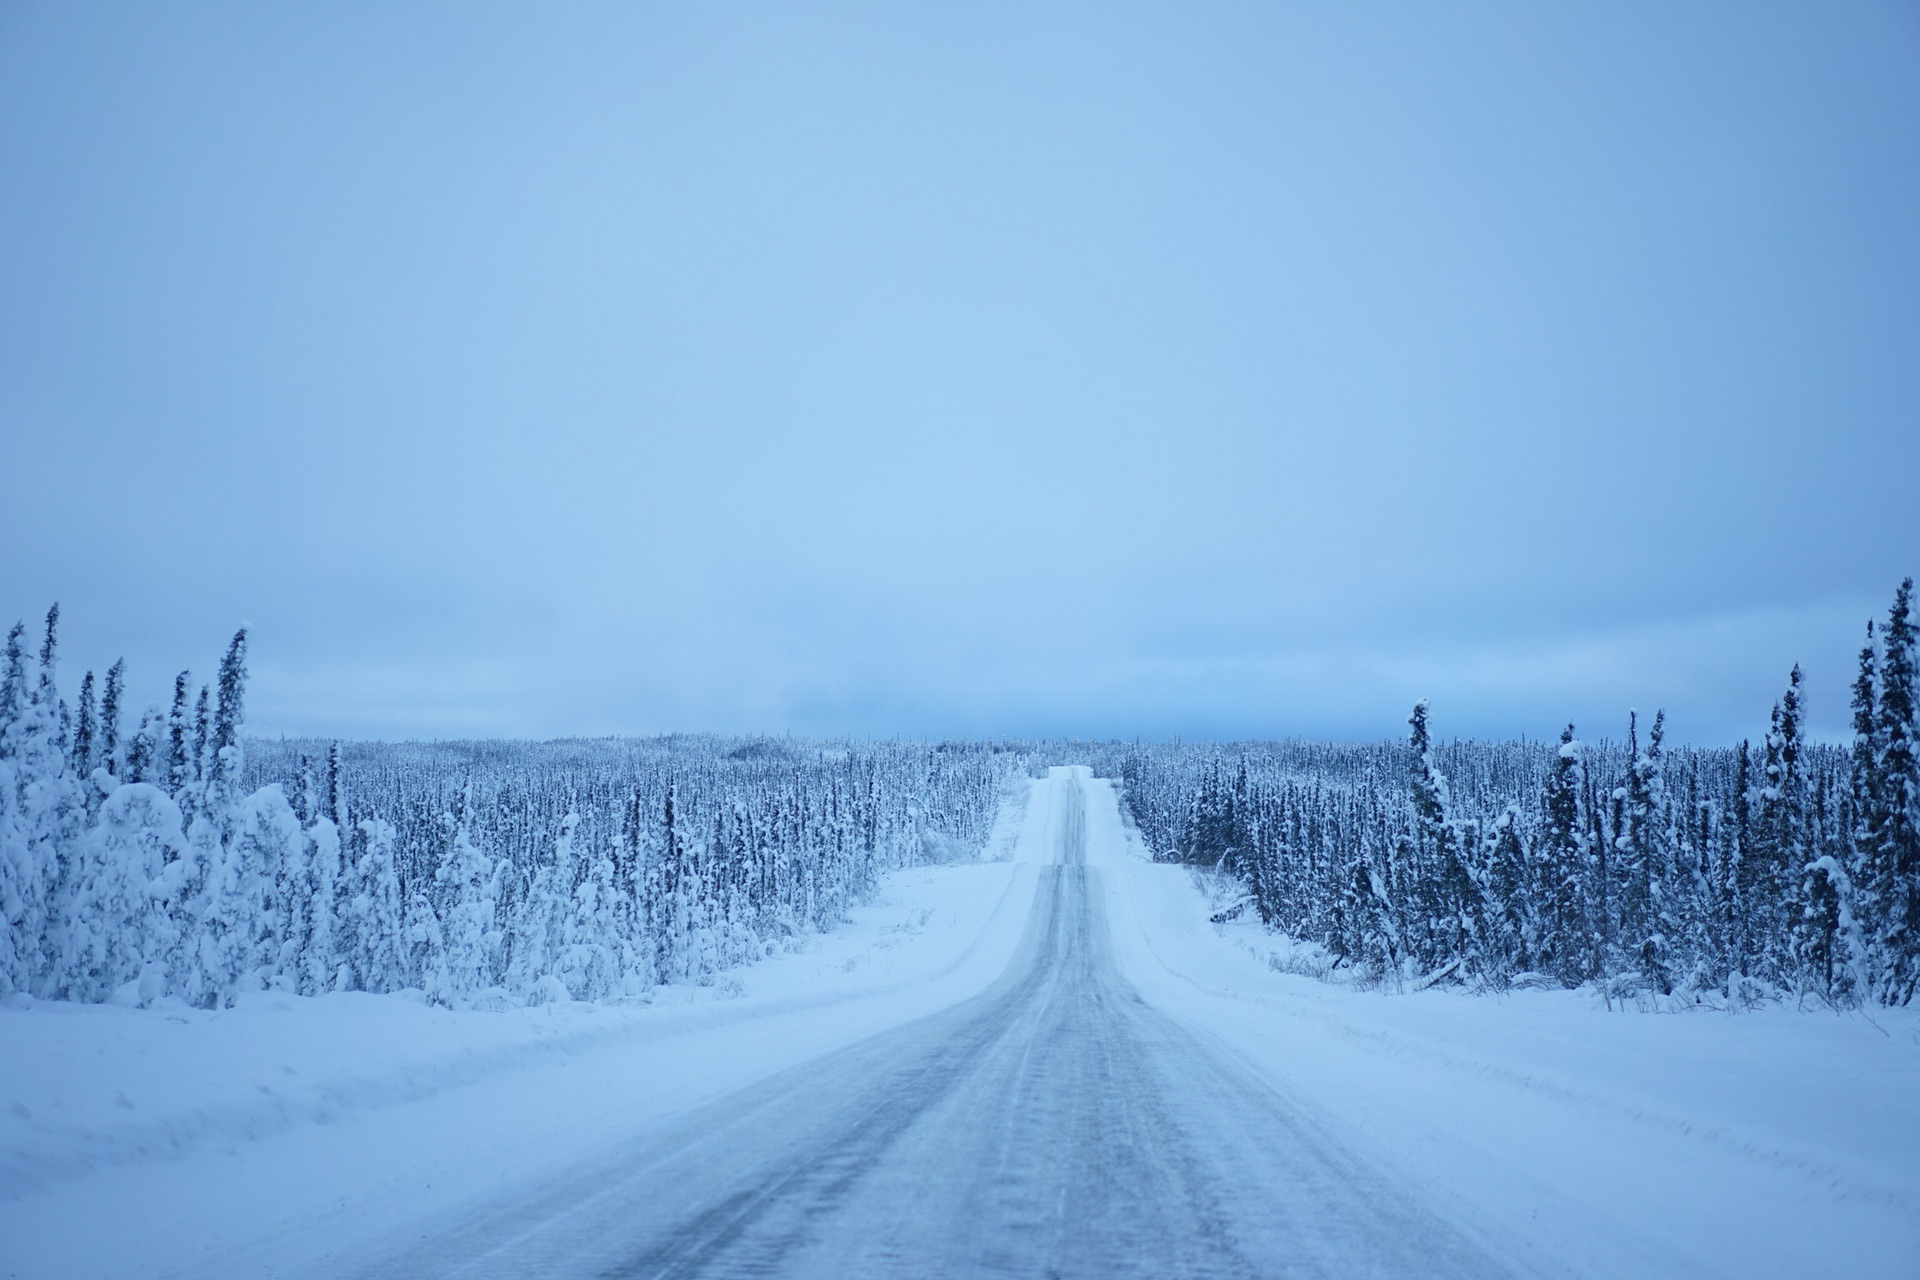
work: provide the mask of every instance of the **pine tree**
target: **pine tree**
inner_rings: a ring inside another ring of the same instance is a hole
[[[571,812],[562,821],[553,856],[542,860],[532,873],[525,892],[510,917],[508,986],[525,994],[531,1003],[545,1003],[560,999],[572,999],[574,994],[556,974],[565,944],[570,902],[569,885],[575,873],[573,843],[577,820]]]
[[[196,786],[204,786],[210,779],[210,747],[212,727],[211,690],[210,685],[202,684],[195,702],[193,737],[191,752],[193,767],[193,780]]]
[[[56,681],[59,606],[55,603],[47,614],[35,684],[21,717],[15,724],[11,753],[15,762],[16,810],[23,829],[26,865],[38,884],[29,905],[27,950],[33,955],[31,987],[42,994],[54,994],[65,935],[74,922],[79,881],[72,851],[85,828],[85,798],[71,764],[65,709]]]
[[[217,680],[217,702],[210,739],[207,772],[209,803],[217,808],[234,803],[243,768],[240,732],[243,724],[246,669],[247,629],[243,627],[236,632],[220,665]]]
[[[1824,853],[1806,864],[1801,884],[1799,910],[1793,936],[1795,959],[1801,975],[1802,990],[1812,990],[1833,1005],[1850,1004],[1854,991],[1852,942],[1851,883],[1838,858]]]
[[[297,990],[297,962],[290,943],[294,930],[294,898],[290,889],[301,877],[305,835],[281,787],[275,783],[250,796],[233,814],[231,839],[215,849],[216,860],[208,886],[208,903],[201,927],[207,946],[210,995],[215,1004],[229,1005],[242,993],[268,989]]]
[[[1637,714],[1630,712],[1628,744],[1629,765],[1623,787],[1617,792],[1621,816],[1615,840],[1620,956],[1615,968],[1636,970],[1643,981],[1664,996],[1673,990],[1672,943],[1675,928],[1668,899],[1668,872],[1671,850],[1665,807],[1663,763],[1664,711],[1658,712],[1644,751],[1637,746]]]
[[[343,780],[341,770],[339,742],[330,742],[325,770],[324,797],[322,814],[327,820],[344,829],[348,824]]]
[[[613,870],[610,858],[596,857],[574,839],[580,818],[571,812],[563,822],[558,855],[574,885],[563,929],[556,973],[576,1000],[601,1000],[617,992],[621,975],[617,951],[613,944]]]
[[[1746,1000],[1754,963],[1753,898],[1759,881],[1754,872],[1754,836],[1752,815],[1753,775],[1750,744],[1744,739],[1737,745],[1735,774],[1726,833],[1727,847],[1723,862],[1727,879],[1724,888],[1725,929],[1728,977],[1727,996]]]
[[[1790,905],[1809,859],[1809,807],[1803,757],[1805,751],[1802,673],[1797,663],[1791,672],[1789,686],[1772,711],[1759,797],[1760,801],[1749,901],[1751,935],[1762,942],[1757,957],[1763,972],[1784,983],[1793,967],[1790,955],[1792,924],[1797,913]]]
[[[89,774],[94,765],[95,739],[95,674],[90,670],[85,673],[82,681],[71,751],[72,766],[76,774],[83,778]]]
[[[1532,906],[1528,897],[1528,859],[1521,831],[1523,818],[1518,804],[1510,804],[1498,817],[1489,831],[1487,857],[1488,879],[1484,891],[1493,945],[1487,959],[1494,968],[1496,984],[1504,986],[1515,971],[1530,970],[1534,963],[1534,931],[1532,927]]]
[[[1571,987],[1598,975],[1595,959],[1587,942],[1590,909],[1586,899],[1588,848],[1580,808],[1583,771],[1582,745],[1576,738],[1573,724],[1565,726],[1539,803],[1544,822],[1534,847],[1534,861],[1541,926],[1536,963]]]
[[[1466,861],[1465,840],[1450,818],[1451,799],[1447,783],[1434,761],[1428,721],[1428,702],[1418,701],[1408,722],[1410,727],[1411,858],[1425,893],[1421,895],[1422,931],[1431,939],[1421,960],[1437,969],[1451,962],[1474,964],[1478,961],[1478,924],[1481,913],[1480,895]]]
[[[76,850],[74,907],[61,937],[61,953],[51,991],[71,1001],[101,1001],[125,987],[142,1004],[166,992],[166,958],[176,942],[177,926],[168,911],[162,882],[168,863],[180,855],[184,843],[180,810],[165,793],[151,786],[131,784],[116,788],[101,804],[96,824]]]
[[[396,991],[416,981],[409,969],[407,944],[408,926],[395,860],[395,829],[379,818],[365,818],[354,824],[348,847],[350,870],[343,894],[341,949],[348,971],[343,981],[343,989],[381,992]]]
[[[305,827],[303,847],[304,871],[290,886],[297,896],[292,906],[298,913],[297,965],[298,989],[305,994],[320,994],[342,988],[342,966],[337,952],[338,940],[337,900],[342,873],[342,844],[338,825],[322,811]]]
[[[456,812],[447,818],[452,840],[435,874],[435,894],[439,907],[439,937],[443,955],[438,990],[430,986],[429,993],[450,1006],[496,983],[498,975],[497,959],[504,937],[497,923],[500,882],[498,865],[474,840],[472,826],[475,816],[474,790],[470,779],[464,789]]]
[[[1916,723],[1916,667],[1915,634],[1910,612],[1913,581],[1907,577],[1898,589],[1884,634],[1876,729],[1878,756],[1874,785],[1878,830],[1874,853],[1874,893],[1879,929],[1876,941],[1880,967],[1880,999],[1887,1004],[1907,1004],[1920,986],[1920,742],[1920,724]]]
[[[125,667],[125,659],[119,659],[108,669],[100,711],[98,765],[116,778],[121,772],[121,722]]]
[[[196,774],[187,718],[187,699],[190,686],[190,672],[182,671],[176,677],[173,700],[168,722],[168,748],[165,767],[165,787],[179,802],[185,798],[189,784],[195,780]]]
[[[160,722],[155,709],[143,712],[135,731],[125,740],[121,778],[128,783],[152,783],[157,780],[152,776],[160,743]]]
[[[8,633],[4,657],[5,669],[0,681],[0,995],[29,990],[37,957],[37,940],[44,925],[44,890],[24,800],[27,781],[23,774],[21,723],[26,713],[26,675],[22,623],[16,623]]]

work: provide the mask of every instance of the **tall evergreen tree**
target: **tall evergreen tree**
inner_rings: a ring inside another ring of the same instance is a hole
[[[1452,820],[1450,790],[1434,759],[1428,719],[1428,702],[1420,700],[1410,716],[1410,784],[1412,819],[1411,858],[1422,885],[1428,889],[1420,909],[1428,942],[1421,961],[1438,968],[1454,961],[1477,968],[1480,960],[1479,934],[1482,909],[1478,884],[1467,863],[1467,841]]]
[[[1571,986],[1595,976],[1595,958],[1589,945],[1587,892],[1589,852],[1580,803],[1584,786],[1583,746],[1575,736],[1575,727],[1569,723],[1562,733],[1540,799],[1542,825],[1534,846],[1533,857],[1536,894],[1542,919],[1535,963]]]
[[[29,990],[38,953],[37,939],[44,924],[44,888],[25,803],[28,776],[22,755],[23,739],[21,724],[27,709],[27,684],[22,623],[16,623],[8,633],[4,655],[4,674],[0,676],[0,995]]]
[[[76,773],[84,779],[94,766],[96,713],[95,708],[95,674],[89,669],[82,680],[71,750],[72,767]]]
[[[155,776],[156,763],[163,751],[162,721],[158,717],[157,709],[150,709],[142,713],[135,731],[125,739],[120,777],[125,781],[132,783],[158,783],[164,780]]]
[[[1920,724],[1916,724],[1916,666],[1915,633],[1911,616],[1912,578],[1906,578],[1898,589],[1883,636],[1883,655],[1877,711],[1878,762],[1874,782],[1878,822],[1874,874],[1874,895],[1879,926],[1880,997],[1887,1004],[1907,1004],[1920,986],[1920,741]]]
[[[243,627],[235,633],[220,664],[217,680],[217,701],[211,734],[207,778],[215,805],[232,804],[244,769],[240,734],[243,723],[246,671],[247,630]]]
[[[196,778],[188,719],[187,704],[191,673],[182,670],[176,677],[172,705],[168,720],[168,745],[165,769],[165,787],[178,801],[186,795],[188,786]]]
[[[1628,744],[1629,765],[1623,787],[1617,792],[1621,816],[1615,837],[1619,944],[1622,952],[1615,968],[1636,970],[1643,980],[1663,995],[1672,992],[1672,946],[1674,927],[1667,890],[1671,850],[1665,804],[1663,761],[1664,711],[1657,712],[1645,750],[1638,748],[1636,713],[1630,713]]]
[[[1805,751],[1802,673],[1797,663],[1792,670],[1787,690],[1773,708],[1764,749],[1763,775],[1756,793],[1759,802],[1748,893],[1749,935],[1758,941],[1756,960],[1760,970],[1774,980],[1786,984],[1792,972],[1791,946],[1795,893],[1811,855],[1809,844],[1809,808],[1802,757]]]
[[[117,659],[107,672],[100,710],[98,764],[110,774],[119,776],[121,771],[121,725],[125,667],[125,659]]]
[[[1865,643],[1858,654],[1858,671],[1852,687],[1851,707],[1853,736],[1849,758],[1850,837],[1852,853],[1847,871],[1861,893],[1857,899],[1864,933],[1870,943],[1878,937],[1880,923],[1877,876],[1881,821],[1878,786],[1879,748],[1877,656],[1874,623],[1867,622]],[[1871,963],[1877,957],[1871,952],[1866,958]]]
[[[434,894],[437,904],[441,966],[428,990],[436,999],[451,1005],[498,982],[498,956],[504,937],[496,917],[501,888],[498,863],[475,841],[474,823],[477,816],[473,784],[470,778],[463,789],[456,811],[447,818],[451,840],[436,872]]]
[[[212,729],[211,694],[210,686],[203,684],[200,688],[195,705],[191,751],[194,785],[203,786],[211,780],[210,749]]]

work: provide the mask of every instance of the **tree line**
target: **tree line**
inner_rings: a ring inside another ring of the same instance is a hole
[[[214,1008],[249,992],[417,991],[441,1005],[497,1007],[550,1000],[637,997],[659,982],[700,982],[836,924],[891,868],[974,855],[985,845],[1008,780],[1027,771],[1026,757],[1014,744],[820,742],[687,736],[586,741],[399,744],[249,741],[243,736],[247,632],[237,633],[208,685],[177,677],[170,711],[150,707],[126,726],[124,663],[83,679],[71,704],[57,686],[58,606],[49,612],[36,663],[17,624],[7,637],[0,706],[0,992],[79,1001],[177,999]]]
[[[176,678],[170,707],[127,714],[124,663],[84,677],[71,704],[57,687],[57,606],[34,656],[16,624],[0,663],[0,995],[225,1005],[246,992],[414,991],[447,1006],[638,997],[659,982],[701,982],[832,926],[892,868],[975,855],[986,843],[1007,786],[1050,748],[1023,742],[868,742],[696,736],[547,742],[358,743],[244,738],[247,632],[237,633],[209,683]],[[1436,743],[1424,702],[1413,709],[1408,743],[1073,744],[1065,752],[1122,781],[1127,810],[1156,857],[1217,869],[1244,888],[1241,911],[1317,951],[1317,964],[1388,985],[1592,985],[1612,998],[1815,998],[1836,1005],[1909,1003],[1920,986],[1920,788],[1911,579],[1860,650],[1849,745],[1807,740],[1803,680],[1795,667],[1761,741],[1726,749],[1670,746],[1662,713],[1645,726],[1630,714],[1624,742],[1583,743],[1569,724],[1556,743]]]
[[[1434,743],[1425,702],[1415,706],[1405,747],[1277,743],[1224,748],[1174,745],[1109,748],[1102,768],[1122,778],[1128,810],[1155,857],[1215,868],[1244,885],[1244,898],[1222,916],[1253,910],[1268,927],[1320,948],[1326,965],[1396,986],[1457,982],[1499,989],[1517,984],[1594,985],[1611,997],[1815,998],[1838,1006],[1910,1003],[1920,985],[1920,795],[1912,579],[1901,584],[1882,629],[1869,624],[1852,691],[1852,742],[1842,748],[1807,741],[1802,673],[1794,666],[1762,742],[1725,749],[1670,747],[1661,712],[1646,727],[1630,714],[1624,743],[1583,744],[1569,724],[1555,743]]]

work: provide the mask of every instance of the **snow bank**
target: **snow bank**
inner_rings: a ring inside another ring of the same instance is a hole
[[[1123,820],[1109,783],[1088,781],[1088,859],[1100,868],[1118,962],[1145,998],[1260,1066],[1285,1093],[1383,1168],[1429,1189],[1455,1221],[1522,1267],[1557,1275],[1912,1276],[1920,1272],[1920,1019],[1915,1010],[1845,1016],[1780,1009],[1672,1014],[1609,1011],[1585,994],[1531,990],[1496,999],[1435,990],[1405,997],[1357,991],[1286,972],[1285,946],[1254,923],[1209,924],[1212,905],[1187,868],[1150,862]]]

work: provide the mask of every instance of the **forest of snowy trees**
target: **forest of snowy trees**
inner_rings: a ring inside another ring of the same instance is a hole
[[[1011,781],[1038,761],[1077,758],[1122,781],[1126,805],[1154,856],[1214,868],[1245,885],[1237,906],[1342,968],[1383,985],[1594,985],[1609,996],[1907,1004],[1920,986],[1920,756],[1910,579],[1860,653],[1849,747],[1808,742],[1800,671],[1795,667],[1759,747],[1679,748],[1664,742],[1664,716],[1628,719],[1625,742],[1491,743],[1434,743],[1424,702],[1413,710],[1411,743],[1183,745],[821,742],[707,737],[417,744],[246,741],[243,734],[247,633],[237,634],[208,685],[177,677],[170,706],[128,716],[123,665],[83,677],[71,704],[57,687],[57,606],[34,659],[20,625],[7,636],[0,703],[0,990],[47,998],[225,1005],[244,992],[416,991],[443,1005],[485,1006],[640,995],[659,982],[702,981],[833,925],[892,868],[977,854]]]
[[[1814,998],[1833,1005],[1909,1003],[1920,985],[1920,756],[1916,756],[1916,650],[1910,578],[1899,589],[1883,629],[1869,627],[1853,689],[1851,746],[1825,746],[1807,741],[1801,671],[1794,667],[1763,742],[1723,750],[1667,746],[1662,714],[1645,726],[1630,714],[1624,743],[1583,744],[1569,724],[1556,743],[1433,743],[1425,702],[1413,709],[1410,745],[1135,746],[1108,750],[1099,766],[1123,779],[1129,811],[1155,857],[1216,868],[1244,884],[1244,899],[1226,912],[1254,911],[1270,928],[1323,949],[1327,963],[1397,987],[1450,980],[1498,989],[1517,984],[1592,985],[1619,997]]]
[[[116,663],[100,686],[88,672],[70,705],[56,686],[57,606],[33,663],[18,625],[8,637],[0,705],[0,992],[79,1001],[177,999],[217,1007],[245,992],[418,991],[440,1004],[477,1007],[639,995],[658,982],[701,981],[838,922],[888,869],[975,854],[985,845],[1009,779],[1027,768],[1019,751],[991,744],[826,743],[712,738],[413,745],[248,742],[242,737],[247,633],[236,634],[210,686],[177,677],[171,710],[150,709],[127,727],[123,665]]]

